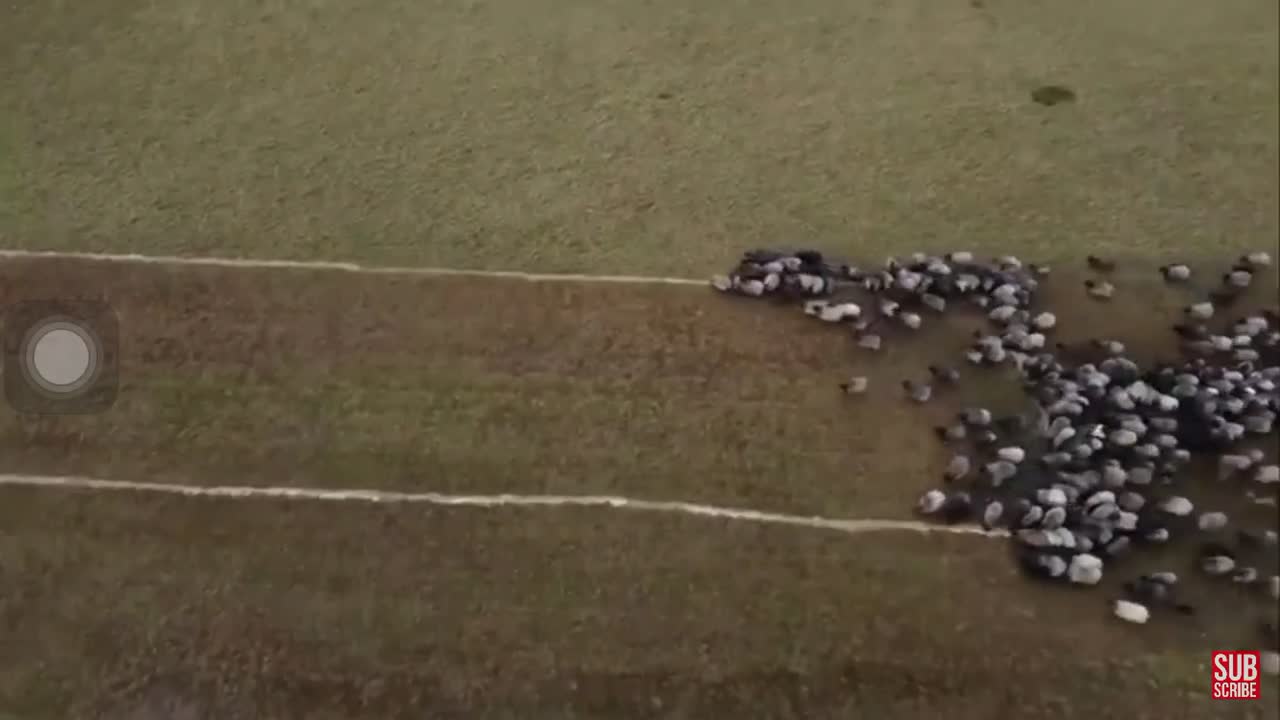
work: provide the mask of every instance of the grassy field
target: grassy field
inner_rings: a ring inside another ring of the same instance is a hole
[[[18,3],[0,34],[0,238],[5,246],[363,260],[378,263],[701,275],[746,245],[810,241],[875,257],[915,245],[1065,255],[1096,248],[1181,252],[1198,247],[1239,248],[1274,241],[1280,212],[1277,8],[1264,0],[1091,2],[932,0],[708,2],[596,0],[380,1],[374,7],[326,0],[105,0],[88,9],[62,2]],[[1046,84],[1067,85],[1078,102],[1046,108],[1031,102],[1031,90]]]
[[[1094,249],[1135,259],[1117,280],[1122,300],[1103,309],[1082,300],[1077,267],[1059,267],[1047,291],[1068,340],[1114,335],[1147,357],[1168,347],[1163,325],[1190,295],[1156,290],[1151,260],[1271,247],[1280,233],[1280,87],[1275,3],[946,1],[687,3],[554,0],[378,3],[111,0],[89,5],[21,3],[0,27],[0,247],[363,261],[367,263],[698,276],[720,269],[747,245],[807,243],[864,257],[952,246],[1062,260]],[[1057,592],[1025,584],[990,539],[840,534],[709,520],[586,510],[475,510],[164,498],[5,488],[0,493],[0,720],[479,717],[560,718],[1277,717],[1275,703],[1208,705],[1207,649],[1255,644],[1243,620],[1275,612],[1251,602],[1183,624],[1121,627],[1106,617],[1106,592]],[[701,289],[10,260],[0,263],[0,301],[88,294],[109,300],[121,318],[123,383],[118,405],[101,416],[41,419],[0,412],[0,471],[187,483],[350,487],[469,493],[610,493],[839,517],[903,518],[946,461],[926,428],[961,403],[1015,401],[997,375],[922,409],[900,403],[895,383],[961,347],[969,325],[948,322],[869,360],[794,312],[718,298]],[[853,403],[834,386],[852,371],[873,376],[872,395]],[[1045,108],[1029,98],[1041,84],[1069,85],[1078,101]],[[1255,299],[1274,306],[1274,278]]]
[[[32,717],[73,697],[72,711],[108,710],[107,717],[154,718],[140,709],[162,701],[184,702],[216,717],[406,718],[411,717],[823,717],[1050,716],[1208,717],[1198,656],[1185,651],[1187,635],[1175,627],[1134,629],[1089,621],[1101,602],[1034,588],[1006,596],[1017,581],[1000,553],[979,552],[981,540],[902,537],[889,550],[835,536],[735,525],[708,528],[702,521],[565,513],[480,512],[132,498],[7,492],[0,562],[29,581],[6,592],[0,610],[13,629],[0,655],[9,668],[0,681],[18,717]],[[34,625],[14,623],[34,605],[47,620]],[[33,648],[42,659],[40,667],[22,664]]]

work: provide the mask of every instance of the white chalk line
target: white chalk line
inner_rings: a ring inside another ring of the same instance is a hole
[[[707,286],[709,281],[688,278],[612,275],[537,273],[513,271],[480,270],[434,267],[407,267],[371,266],[348,262],[256,259],[246,258],[179,256],[58,251],[34,251],[11,249],[0,249],[0,258],[17,259],[62,259],[112,263],[145,264],[168,266],[194,266],[251,269],[288,269],[318,271],[334,271],[351,273],[437,277],[474,277],[518,280],[530,282],[558,283],[653,284],[697,286]]]
[[[204,486],[110,480],[86,477],[0,474],[0,486],[11,486],[108,491],[126,491],[194,497],[245,499],[266,498],[291,500],[401,504],[427,504],[439,506],[488,508],[505,507],[581,507],[618,509],[705,517],[755,523],[794,526],[853,534],[888,532],[944,533],[993,537],[1008,537],[1008,532],[963,525],[935,525],[913,520],[843,519],[776,513],[744,508],[732,508],[678,501],[655,501],[605,495],[528,495],[524,494],[462,495],[430,492],[418,493],[363,489],[329,489],[300,487]]]

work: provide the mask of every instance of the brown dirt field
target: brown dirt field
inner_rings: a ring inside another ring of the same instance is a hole
[[[0,651],[0,704],[24,720],[87,716],[111,720],[281,718],[519,717],[524,718],[849,718],[1133,717],[1138,718],[1276,717],[1271,703],[1206,703],[1207,656],[1191,650],[1202,630],[1163,622],[1141,629],[1100,621],[1103,598],[1026,586],[998,553],[978,551],[975,539],[896,536],[889,544],[789,529],[576,511],[484,511],[186,499],[9,489],[0,505],[0,565],[5,571],[0,613],[9,634]],[[166,702],[191,715],[155,713]]]
[[[98,264],[79,261],[10,261],[0,268],[0,302],[56,296],[68,288],[109,299],[121,319],[123,389],[116,407],[103,416],[41,418],[0,414],[0,439],[10,471],[101,474],[198,482],[356,486],[465,492],[617,493],[647,498],[692,500],[841,516],[898,516],[938,476],[948,453],[928,436],[928,425],[965,402],[1013,401],[1000,375],[971,372],[975,382],[925,410],[899,399],[899,380],[922,375],[930,359],[953,361],[968,332],[938,325],[917,338],[899,338],[883,356],[869,360],[838,332],[788,310],[724,298],[698,288],[547,284],[506,281]],[[1126,289],[1152,305],[1118,301],[1103,307],[1085,301],[1076,277],[1064,274],[1046,302],[1062,309],[1063,338],[1083,337],[1083,331],[1125,338],[1139,355],[1168,345],[1164,323],[1189,296],[1144,284]],[[834,386],[853,372],[871,374],[877,387],[866,399],[845,399]]]
[[[228,716],[379,717],[432,701],[443,715],[587,717],[686,716],[842,717],[858,709],[883,717],[994,716],[1035,713],[1074,718],[1089,712],[1154,717],[1261,716],[1271,708],[1201,706],[1204,652],[1228,641],[1249,645],[1255,603],[1229,604],[1186,627],[1117,628],[1106,616],[1107,589],[1085,595],[1036,588],[1015,577],[1004,554],[976,539],[840,535],[621,513],[483,511],[182,500],[4,489],[5,568],[13,568],[10,626],[51,639],[36,648],[55,679],[44,685],[9,659],[7,707],[114,708],[127,720],[167,698]],[[963,332],[938,326],[869,363],[837,333],[785,309],[722,298],[702,289],[189,268],[32,260],[0,265],[0,301],[61,296],[67,288],[109,299],[121,317],[124,389],[116,407],[98,417],[37,419],[0,414],[0,446],[9,472],[68,473],[175,482],[288,484],[476,492],[612,493],[851,517],[903,517],[945,458],[927,432],[929,419],[1002,388],[996,376],[924,410],[906,406],[891,384],[961,344]],[[1140,302],[1086,303],[1075,274],[1061,270],[1048,301],[1063,311],[1063,338],[1113,334],[1147,355],[1166,345],[1162,324],[1189,295],[1158,289],[1149,272],[1132,267],[1116,280]],[[875,377],[877,393],[851,403],[833,385],[854,370]],[[230,686],[248,667],[264,678],[246,691]],[[1254,521],[1270,523],[1274,511],[1252,508]],[[152,679],[139,669],[163,667],[172,673]],[[21,620],[55,606],[31,626]]]
[[[471,0],[464,2],[293,0],[99,0],[92,9],[59,1],[13,3],[0,39],[0,246],[359,260],[387,264],[688,274],[748,245],[805,242],[876,256],[917,244],[936,250],[955,243],[1065,257],[1091,250],[1179,251],[1270,244],[1280,231],[1280,116],[1276,3],[1269,0],[1060,2],[1049,0],[942,0],[687,2],[680,0]],[[1047,84],[1068,85],[1078,101],[1048,108],[1031,102],[1032,91]]]

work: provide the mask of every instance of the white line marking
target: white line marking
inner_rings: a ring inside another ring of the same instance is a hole
[[[94,478],[1,474],[0,486],[15,486],[157,493],[197,497],[215,497],[241,499],[264,498],[342,502],[396,503],[422,503],[442,506],[495,507],[594,507],[689,515],[758,523],[788,525],[853,534],[872,532],[901,531],[974,535],[990,537],[1008,537],[1008,533],[1001,530],[986,531],[978,527],[937,525],[911,520],[843,519],[785,514],[738,508],[730,508],[676,501],[649,501],[616,496],[581,496],[504,494],[494,495],[456,495],[436,493],[413,493],[375,490],[237,486],[193,486],[148,482],[117,481]]]
[[[335,271],[366,274],[383,274],[432,277],[455,276],[511,279],[533,282],[652,284],[707,286],[709,281],[688,278],[605,275],[529,273],[516,271],[473,270],[432,267],[390,267],[368,266],[347,262],[278,260],[235,258],[194,257],[52,251],[36,251],[0,249],[0,258],[17,259],[62,259],[118,263],[263,269],[294,269],[320,271]]]

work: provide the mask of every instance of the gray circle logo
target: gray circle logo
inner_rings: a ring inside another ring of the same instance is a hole
[[[49,318],[33,327],[24,337],[19,355],[26,375],[38,389],[51,398],[66,398],[73,397],[92,387],[101,370],[102,360],[102,347],[100,341],[91,329],[69,318]]]

